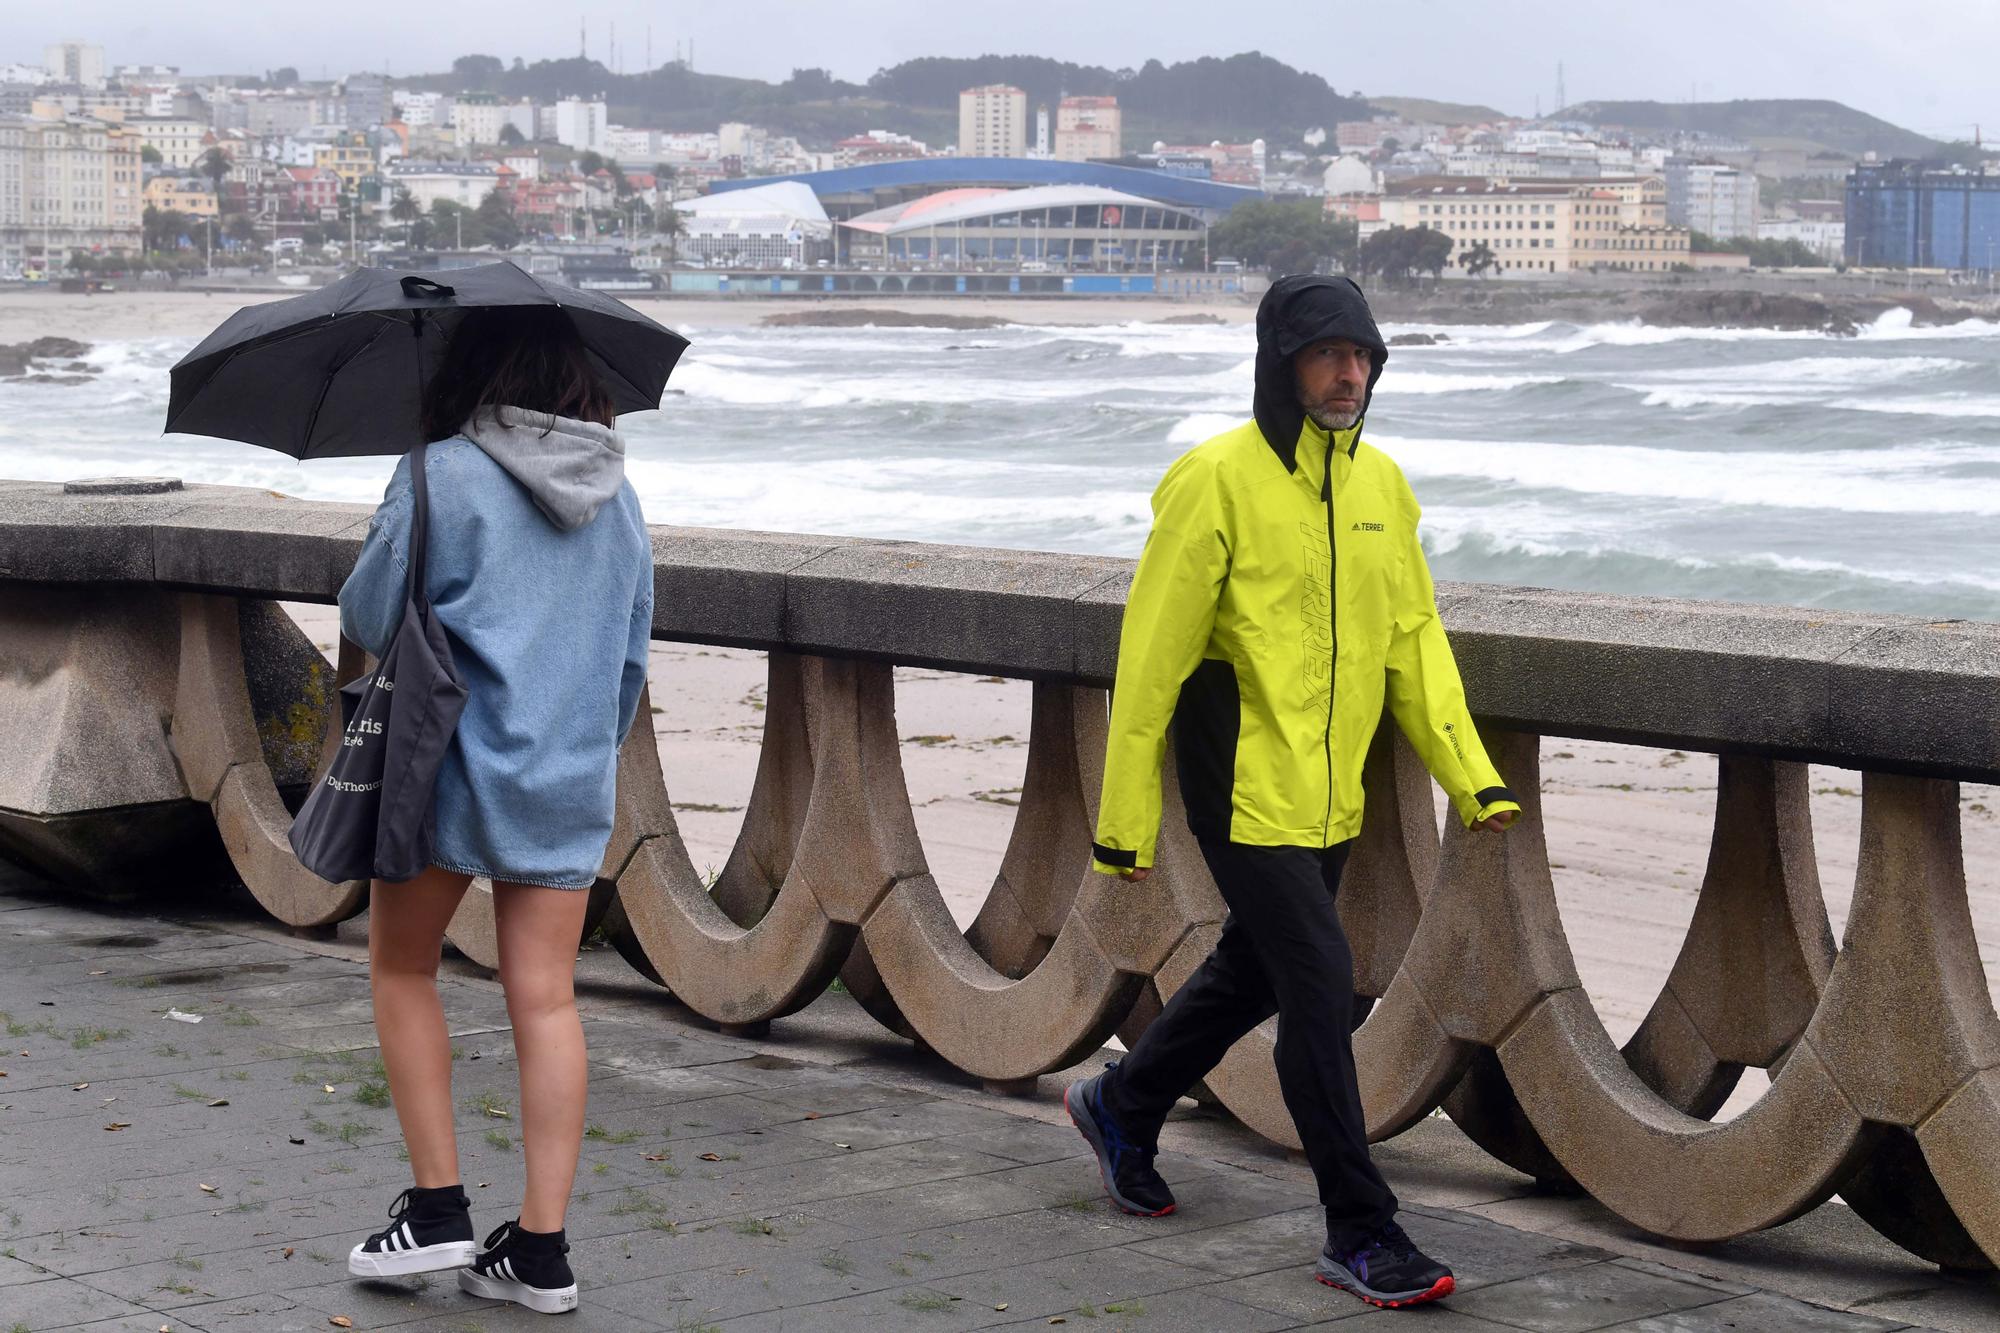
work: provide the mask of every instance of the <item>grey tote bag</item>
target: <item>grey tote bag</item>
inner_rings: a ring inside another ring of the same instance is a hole
[[[433,785],[440,761],[454,733],[466,697],[441,626],[434,618],[426,590],[429,508],[424,444],[410,453],[414,502],[408,587],[401,624],[377,667],[340,689],[343,743],[296,816],[288,838],[302,866],[333,883],[369,878],[397,881],[413,878],[429,865],[434,839]]]

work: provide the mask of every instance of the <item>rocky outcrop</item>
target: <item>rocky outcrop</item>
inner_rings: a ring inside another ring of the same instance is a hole
[[[97,368],[79,359],[89,353],[91,345],[76,340],[54,336],[46,336],[21,344],[0,344],[0,378],[26,378],[28,382],[70,384],[86,382],[97,373]]]

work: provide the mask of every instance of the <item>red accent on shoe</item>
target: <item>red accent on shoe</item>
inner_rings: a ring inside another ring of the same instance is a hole
[[[1384,1309],[1396,1309],[1409,1307],[1444,1298],[1455,1291],[1455,1280],[1450,1274],[1442,1277],[1428,1290],[1415,1296],[1399,1301],[1381,1301],[1354,1291],[1315,1272],[1315,1280],[1332,1288],[1353,1294],[1366,1303]]]

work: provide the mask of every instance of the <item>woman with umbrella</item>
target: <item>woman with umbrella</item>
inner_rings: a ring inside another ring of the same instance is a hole
[[[538,282],[509,264],[420,278],[364,271],[309,297],[241,312],[177,367],[169,427],[267,443],[301,455],[404,451],[340,598],[342,633],[382,661],[416,617],[436,637],[458,718],[440,749],[414,877],[383,879],[378,851],[370,896],[369,951],[378,1040],[415,1181],[390,1207],[391,1224],[352,1249],[350,1272],[375,1277],[458,1268],[463,1289],[555,1314],[578,1303],[563,1227],[585,1125],[586,1053],[573,996],[573,971],[585,906],[611,831],[617,750],[634,721],[650,641],[654,578],[649,537],[613,422],[616,411],[654,406],[685,340],[610,299]],[[445,930],[473,876],[492,880],[500,966],[518,1059],[526,1187],[519,1214],[477,1245],[455,1153],[448,1035],[435,980]]]

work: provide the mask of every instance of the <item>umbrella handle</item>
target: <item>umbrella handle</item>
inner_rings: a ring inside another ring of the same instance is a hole
[[[439,283],[430,278],[418,275],[407,275],[401,278],[401,287],[406,297],[427,296],[437,298],[444,298],[454,296],[456,291],[453,287]]]

